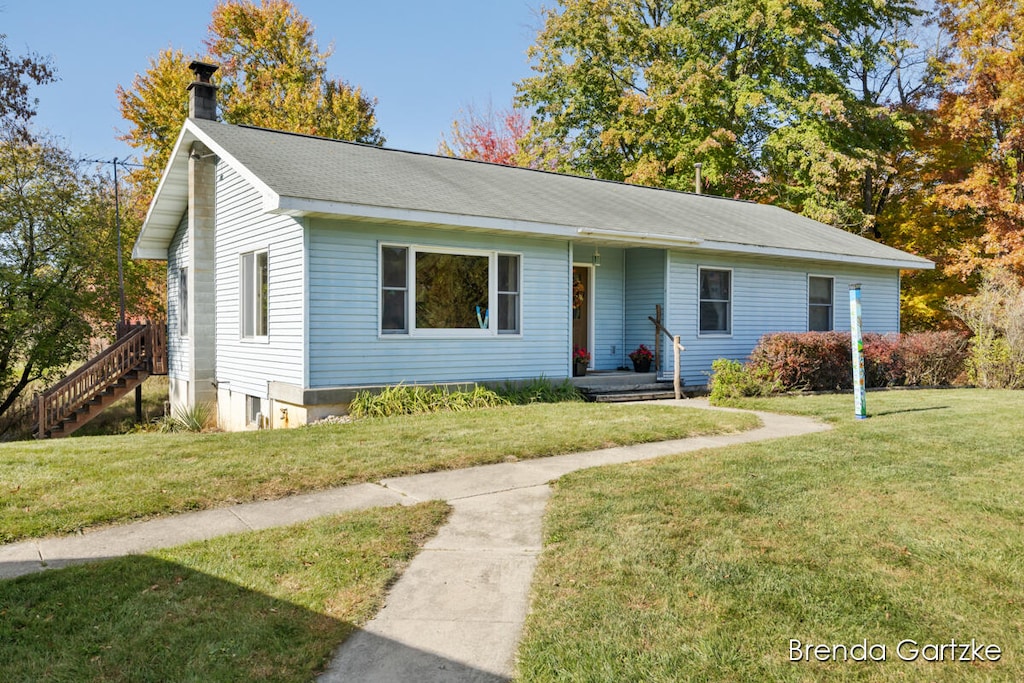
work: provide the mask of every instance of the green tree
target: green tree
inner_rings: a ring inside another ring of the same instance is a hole
[[[46,379],[82,355],[90,338],[98,300],[96,268],[104,249],[109,250],[109,226],[95,197],[100,193],[95,179],[82,171],[67,150],[35,135],[31,140],[9,128],[0,139],[0,415],[4,415],[33,382]]]
[[[222,65],[221,92],[225,122],[277,128],[307,134],[379,145],[385,141],[376,125],[374,110],[376,102],[365,97],[360,88],[327,76],[326,63],[334,49],[321,50],[314,37],[314,26],[288,0],[263,0],[259,6],[243,0],[233,0],[219,4],[214,10],[206,43],[211,60]]]
[[[875,16],[863,15],[849,25],[848,32],[834,32],[815,61],[828,66],[826,80],[809,83],[806,100],[793,100],[790,119],[771,132],[761,150],[765,182],[763,197],[831,225],[878,238],[886,234],[878,220],[892,199],[898,199],[901,186],[900,168],[912,153],[911,137],[918,126],[928,98],[934,94],[927,76],[928,51],[918,46],[918,35],[926,31],[927,17],[907,6],[891,5]]]
[[[219,85],[220,114],[223,121],[380,145],[384,143],[374,112],[376,101],[363,95],[361,89],[327,75],[326,64],[332,49],[321,50],[315,39],[313,26],[288,0],[263,0],[259,5],[245,0],[228,0],[215,6],[205,42],[208,55],[188,55],[180,50],[167,48],[151,59],[147,72],[137,75],[129,88],[117,87],[122,115],[132,126],[121,138],[143,152],[145,170],[135,178],[152,193],[169,156],[188,109],[185,90],[192,77],[186,66],[195,58],[221,65],[214,81]]]
[[[143,168],[131,175],[134,184],[152,194],[168,161],[179,131],[188,114],[188,101],[184,93],[193,77],[187,66],[195,59],[178,49],[166,48],[149,60],[149,68],[134,78],[131,87],[127,89],[119,85],[116,90],[123,117],[132,124],[130,130],[120,138],[142,153]]]
[[[908,2],[865,3],[846,0],[783,2],[732,0],[711,4],[685,0],[559,0],[558,7],[545,13],[545,25],[530,53],[537,74],[518,83],[519,102],[534,111],[533,135],[546,140],[560,170],[610,179],[691,190],[694,163],[701,161],[709,192],[754,197],[774,194],[801,210],[814,198],[814,186],[826,178],[835,193],[864,175],[865,148],[871,152],[880,126],[892,137],[894,122],[875,123],[879,110],[874,102],[861,102],[848,83],[853,74],[844,66],[853,54],[871,69],[884,52],[883,33],[868,29],[907,24],[914,13]],[[774,185],[765,181],[770,171],[788,170]]]

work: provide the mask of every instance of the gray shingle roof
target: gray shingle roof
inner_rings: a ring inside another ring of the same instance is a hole
[[[241,166],[279,197],[281,210],[301,206],[301,212],[345,214],[369,207],[419,215],[424,222],[446,224],[446,217],[459,217],[458,225],[487,227],[504,221],[522,231],[551,232],[550,227],[579,232],[592,231],[636,235],[638,240],[653,236],[700,241],[702,248],[743,251],[796,252],[790,255],[867,262],[880,262],[905,268],[928,268],[928,261],[773,206],[748,202],[409,152],[201,120],[190,120],[186,127],[193,126],[214,151]]]

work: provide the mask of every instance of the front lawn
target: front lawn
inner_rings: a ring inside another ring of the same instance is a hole
[[[156,552],[40,573],[0,583],[0,681],[306,681],[322,670],[339,644],[378,610],[386,589],[420,547],[446,519],[449,506],[437,501],[410,507],[396,506],[344,514],[290,527],[234,535]]]
[[[868,393],[869,420],[856,422],[850,395],[768,399],[747,402],[748,407],[818,416],[835,424],[831,432],[676,456],[649,462],[580,471],[558,480],[545,522],[545,547],[534,583],[531,611],[519,653],[519,679],[525,681],[812,681],[824,680],[901,681],[1024,680],[1024,631],[1020,628],[1024,588],[1024,393],[999,391],[959,390]],[[790,661],[793,640],[805,654],[807,645],[846,646],[848,657],[858,656],[857,644],[885,646],[885,661]],[[948,646],[944,662],[926,662],[927,645],[972,642],[999,647],[1000,661],[951,662]],[[913,647],[900,641],[914,641],[926,652],[911,663]]]
[[[638,443],[744,430],[755,427],[759,421],[751,415],[718,413],[660,405],[616,405],[564,403],[517,406],[461,412],[359,420],[348,424],[240,433],[175,434],[140,434],[0,444],[0,543],[59,533],[71,533],[90,526],[263,499],[395,476]]]

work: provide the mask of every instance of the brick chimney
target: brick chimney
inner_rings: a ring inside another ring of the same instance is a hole
[[[218,88],[211,81],[212,74],[219,68],[219,66],[198,61],[192,61],[188,68],[195,74],[195,80],[187,86],[190,94],[189,101],[189,118],[205,119],[215,121],[217,117],[217,101],[216,92]]]

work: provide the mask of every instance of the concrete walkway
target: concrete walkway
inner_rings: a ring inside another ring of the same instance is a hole
[[[425,545],[390,591],[384,609],[342,646],[320,681],[424,681],[506,681],[513,674],[515,650],[528,607],[529,587],[541,548],[541,521],[550,490],[547,484],[565,474],[588,467],[629,462],[702,449],[797,435],[828,429],[824,424],[802,417],[757,413],[764,426],[747,432],[613,448],[567,455],[402,477],[270,501],[173,516],[66,537],[42,539],[0,546],[0,579],[72,564],[135,553],[236,532],[281,526],[343,511],[444,498],[454,507],[448,523]],[[704,399],[660,402],[687,407],[709,408]]]

